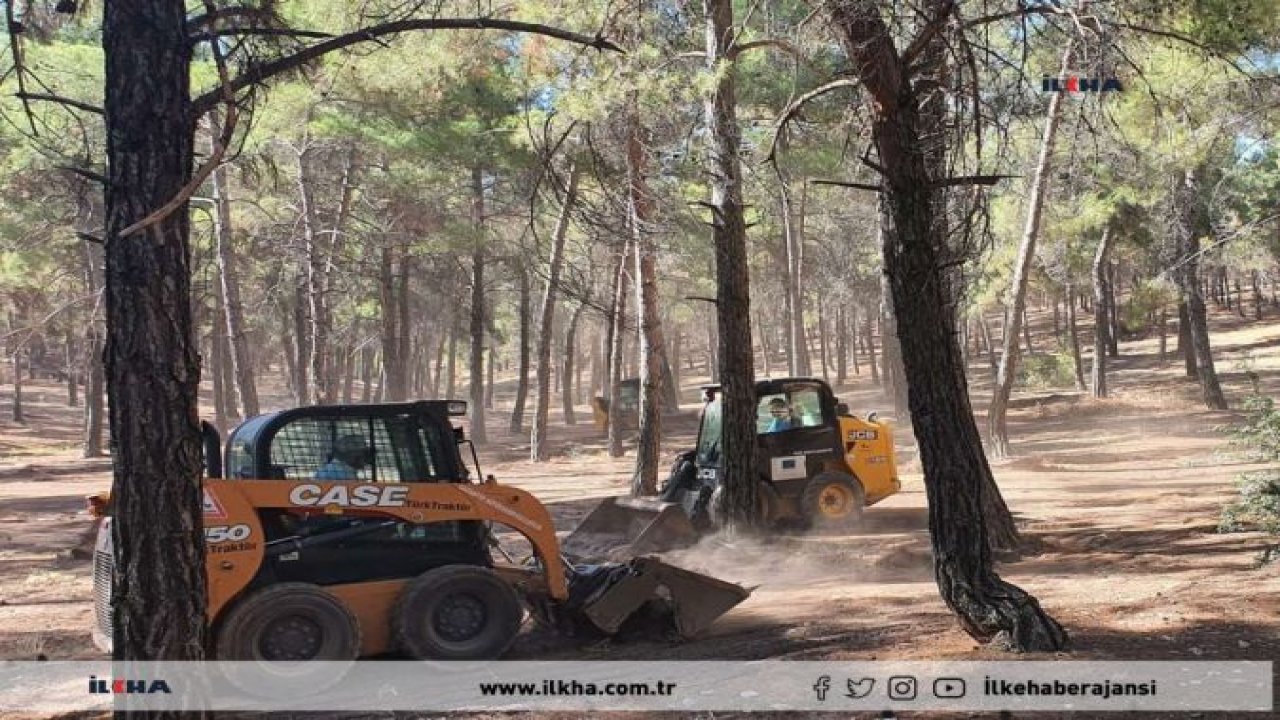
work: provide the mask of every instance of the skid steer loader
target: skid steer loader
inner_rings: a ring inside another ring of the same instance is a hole
[[[757,381],[755,388],[758,409],[755,466],[763,515],[768,524],[798,524],[821,530],[849,530],[859,525],[863,509],[899,491],[892,428],[871,414],[865,420],[852,416],[824,381],[812,377]],[[609,498],[594,508],[562,543],[567,555],[623,557],[635,552],[655,552],[689,545],[704,531],[720,524],[716,514],[720,492],[721,402],[718,384],[703,387],[703,405],[696,447],[677,456],[659,498]]]
[[[486,659],[500,656],[514,641],[526,608],[540,621],[567,632],[616,633],[633,613],[659,605],[681,636],[693,636],[749,594],[741,587],[643,557],[621,564],[575,566],[565,563],[548,509],[528,492],[481,477],[473,446],[474,475],[465,465],[459,446],[469,443],[449,419],[466,413],[465,402],[426,401],[406,403],[298,408],[251,418],[230,433],[223,456],[217,431],[205,424],[204,528],[208,587],[207,610],[211,631],[210,657],[226,660],[345,660],[397,651],[419,659]],[[102,517],[95,554],[96,645],[111,650],[113,532],[128,533],[128,527],[112,528],[107,495],[89,498]],[[527,563],[494,560],[492,524],[506,526],[526,538],[533,554]]]

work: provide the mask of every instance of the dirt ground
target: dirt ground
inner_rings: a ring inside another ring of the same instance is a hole
[[[1124,343],[1109,382],[1115,397],[1097,402],[1066,390],[1018,395],[1010,418],[1015,458],[993,463],[996,478],[1027,539],[1027,553],[1000,563],[1000,575],[1029,591],[1070,631],[1072,648],[1062,659],[1274,659],[1280,656],[1280,575],[1275,564],[1260,566],[1258,555],[1280,541],[1257,533],[1217,534],[1218,512],[1234,496],[1234,476],[1261,467],[1230,446],[1220,428],[1239,418],[1235,412],[1206,412],[1176,358],[1160,364],[1153,339]],[[644,639],[579,646],[534,631],[523,634],[510,655],[514,659],[1009,659],[1008,655],[979,646],[961,631],[940,599],[932,579],[923,484],[908,432],[898,439],[904,491],[867,511],[867,526],[855,536],[787,536],[731,544],[715,537],[668,560],[757,588],[752,595],[695,642],[675,643]],[[108,462],[78,460],[80,409],[66,407],[64,391],[57,385],[36,383],[27,387],[28,423],[17,426],[8,420],[11,385],[0,389],[0,659],[87,659],[100,657],[90,643],[91,577],[89,562],[71,553],[89,527],[83,497],[110,486]],[[507,434],[501,403],[492,416],[491,443],[479,449],[484,472],[532,491],[550,505],[561,529],[568,530],[599,497],[626,492],[632,458],[611,459],[604,453],[603,438],[586,422],[551,429],[558,458],[540,465],[524,460],[529,440]],[[1268,394],[1280,387],[1280,322],[1247,323],[1219,314],[1213,337],[1219,370],[1233,407],[1250,391],[1252,372]],[[690,444],[696,428],[695,404],[668,422],[666,457]],[[864,377],[839,391],[856,413],[883,406],[884,400]],[[981,412],[987,400],[985,359],[974,361],[974,407]]]

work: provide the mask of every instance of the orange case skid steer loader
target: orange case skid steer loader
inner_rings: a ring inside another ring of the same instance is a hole
[[[223,480],[216,430],[205,426],[206,470],[203,516],[213,658],[235,660],[341,660],[396,651],[421,659],[480,659],[500,656],[516,638],[526,605],[538,619],[564,631],[616,632],[633,613],[651,602],[665,603],[680,634],[695,634],[748,595],[743,588],[642,557],[622,565],[572,567],[563,561],[550,513],[530,492],[493,482],[470,484],[458,447],[465,441],[448,416],[465,413],[465,402],[438,402],[300,408],[253,418],[236,429],[228,439]],[[103,521],[95,554],[96,642],[105,650],[111,645],[112,532],[127,533],[127,527],[113,528],[109,517]],[[492,560],[490,522],[511,528],[529,542],[533,556],[523,566]],[[108,501],[92,498],[101,509]]]

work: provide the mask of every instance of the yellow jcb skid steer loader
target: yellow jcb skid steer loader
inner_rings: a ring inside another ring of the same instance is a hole
[[[813,377],[757,381],[755,388],[758,409],[755,466],[765,522],[800,524],[823,530],[856,529],[865,508],[899,491],[892,427],[870,415],[865,419],[852,416],[824,381]],[[690,544],[702,531],[720,524],[715,516],[720,491],[721,402],[719,385],[704,386],[704,404],[695,448],[678,455],[659,498],[609,498],[596,507],[562,543],[570,557],[626,557],[639,552],[656,552]]]
[[[574,566],[564,562],[549,511],[529,492],[494,482],[471,483],[458,446],[467,442],[448,418],[465,414],[465,402],[422,401],[409,403],[299,408],[251,418],[229,435],[223,460],[217,431],[205,425],[204,527],[208,584],[207,612],[212,631],[211,657],[228,660],[344,660],[396,651],[421,659],[478,659],[499,657],[515,640],[526,606],[538,619],[564,631],[614,633],[641,607],[657,602],[666,608],[675,630],[686,637],[697,633],[748,595],[744,588],[643,557],[621,564]],[[112,547],[130,531],[103,518],[95,551],[96,644],[109,651],[112,638]],[[507,526],[526,538],[534,554],[527,563],[501,562],[491,557],[491,522]],[[90,503],[104,515],[110,498],[96,495]]]

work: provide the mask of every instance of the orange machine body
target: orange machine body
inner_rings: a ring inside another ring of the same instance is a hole
[[[501,484],[381,483],[261,480],[208,480],[204,483],[203,517],[207,558],[208,594],[207,613],[212,626],[251,584],[263,565],[268,547],[260,516],[262,510],[282,510],[302,516],[353,517],[396,519],[416,524],[457,520],[492,521],[512,528],[527,539],[541,564],[539,570],[500,564],[492,569],[522,591],[545,595],[552,600],[564,600],[568,594],[564,566],[558,548],[554,525],[545,507],[526,491]],[[389,620],[392,608],[410,578],[333,585],[327,588],[353,610],[362,630],[362,655],[380,654],[390,648]],[[285,539],[274,542],[288,544],[294,540]]]

